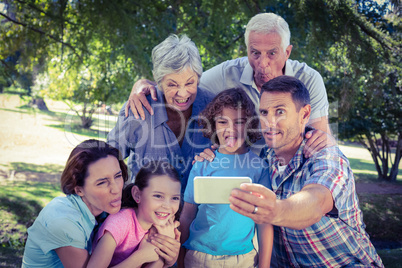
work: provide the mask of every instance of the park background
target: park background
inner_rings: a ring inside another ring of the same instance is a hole
[[[331,128],[343,151],[349,159],[356,178],[358,194],[368,232],[387,267],[402,267],[402,177],[400,160],[402,152],[401,31],[401,1],[347,0],[305,0],[301,1],[223,0],[196,1],[182,0],[129,1],[71,0],[52,1],[40,0],[7,0],[0,3],[0,267],[20,267],[27,226],[31,225],[42,207],[53,198],[61,194],[58,181],[68,155],[77,144],[88,138],[104,139],[116,121],[116,114],[128,96],[134,81],[142,77],[151,78],[151,49],[172,33],[188,35],[199,48],[205,70],[226,60],[247,55],[244,39],[244,29],[249,19],[257,13],[272,12],[280,15],[289,23],[293,48],[290,58],[304,62],[321,73],[324,79],[330,104],[330,118]]]

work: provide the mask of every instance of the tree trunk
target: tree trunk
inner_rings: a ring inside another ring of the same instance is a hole
[[[385,179],[388,180],[388,172],[389,170],[388,165],[390,153],[389,140],[389,138],[383,133],[381,133],[381,149],[382,153],[381,156],[382,168],[383,172],[382,173]]]
[[[93,121],[91,117],[89,116],[81,116],[81,124],[83,128],[88,129],[92,126]]]
[[[396,181],[399,169],[399,165],[402,155],[402,134],[398,135],[398,139],[395,154],[395,160],[391,168],[389,179],[391,181]]]
[[[80,116],[81,120],[81,124],[83,128],[88,129],[92,126],[93,120],[92,121],[92,116],[95,110],[94,108],[91,108],[88,112],[87,107],[87,103],[84,103],[84,107],[82,111],[82,115]]]
[[[45,102],[43,99],[44,98],[32,98],[31,103],[32,106],[36,106],[39,110],[44,111],[49,111]]]
[[[372,136],[366,134],[366,138],[369,144],[370,145],[365,147],[369,150],[375,165],[378,175],[378,180],[396,181],[399,169],[399,165],[402,155],[402,134],[399,134],[393,164],[391,160],[392,166],[390,170],[388,164],[389,157],[392,159],[391,150],[388,136],[384,134],[380,134],[382,138],[380,146],[374,140]]]
[[[368,147],[373,160],[378,174],[380,180],[384,179],[384,175],[382,172],[382,170],[378,160],[378,158],[382,159],[381,158],[376,147],[374,143],[375,143],[370,135],[366,134],[366,137],[369,144],[369,147]],[[386,177],[386,174],[385,175]]]

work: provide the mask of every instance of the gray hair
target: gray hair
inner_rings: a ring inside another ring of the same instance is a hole
[[[159,44],[152,50],[153,76],[155,81],[161,90],[160,84],[164,76],[174,73],[177,73],[188,67],[198,75],[198,83],[203,71],[200,55],[196,45],[186,35],[182,35],[180,38],[176,35],[172,34]]]
[[[248,49],[249,36],[250,32],[263,33],[261,34],[277,33],[281,38],[281,45],[284,50],[290,45],[290,32],[288,23],[280,16],[273,13],[262,13],[258,14],[251,18],[246,27],[245,38],[245,42]]]

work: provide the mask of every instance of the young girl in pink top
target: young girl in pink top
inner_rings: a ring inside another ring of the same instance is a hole
[[[133,260],[134,267],[140,267],[147,262],[153,267],[164,267],[164,261],[157,252],[157,248],[146,240],[150,232],[156,232],[174,237],[178,234],[174,229],[178,226],[177,217],[181,200],[181,183],[177,172],[169,163],[162,161],[151,161],[140,169],[135,179],[135,183],[130,184],[123,190],[122,205],[122,209],[117,213],[108,217],[99,229],[95,242],[95,249],[93,253],[93,257],[98,260],[94,267],[119,267],[119,263],[128,258]]]

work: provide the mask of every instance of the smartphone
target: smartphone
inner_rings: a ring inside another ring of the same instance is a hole
[[[194,179],[194,201],[199,204],[229,204],[229,198],[231,191],[235,188],[239,188],[242,183],[250,183],[252,182],[251,178],[247,177],[223,177],[201,176],[196,176]]]

